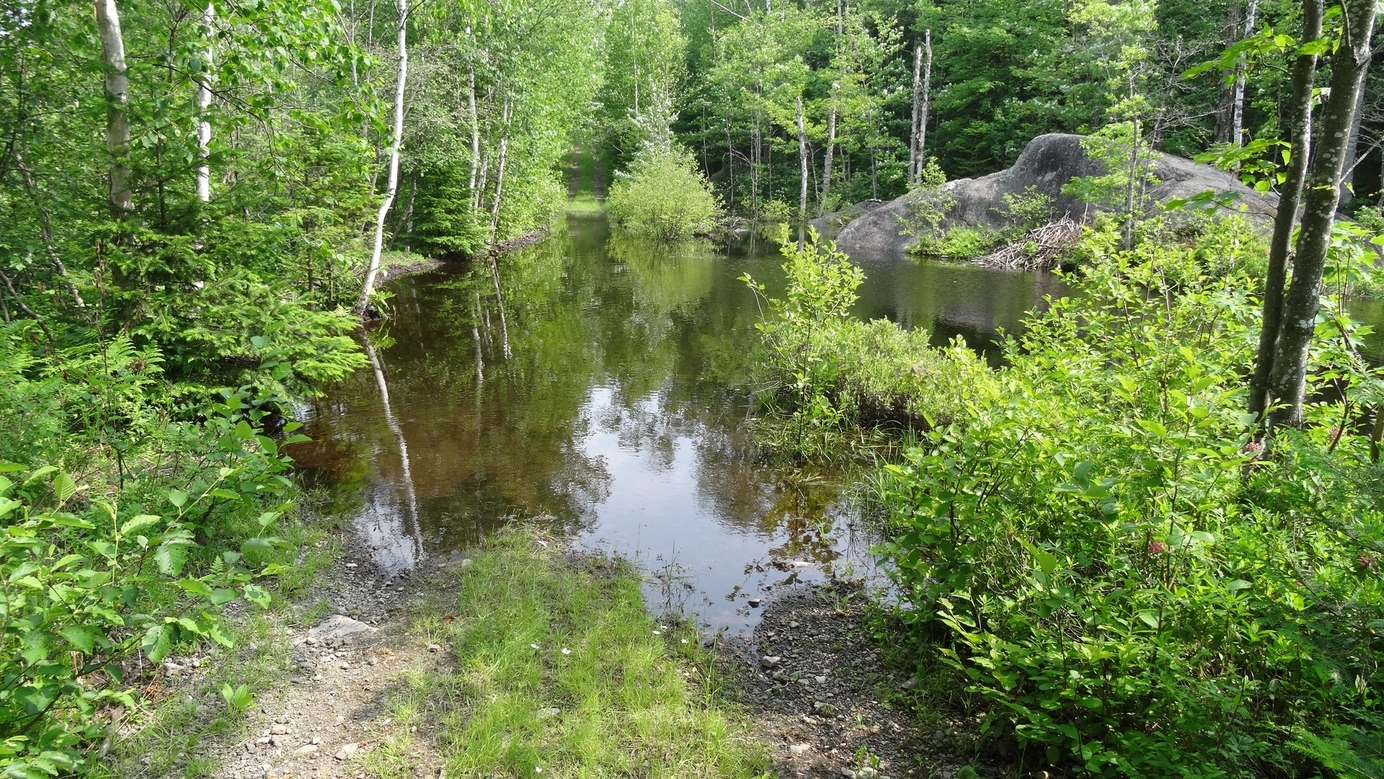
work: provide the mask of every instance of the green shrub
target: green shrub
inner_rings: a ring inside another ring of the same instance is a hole
[[[1332,429],[1345,411],[1341,403],[1316,403],[1309,430],[1277,439],[1271,455],[1252,439],[1243,388],[1258,333],[1254,240],[1222,223],[1189,241],[1147,240],[1128,253],[1112,249],[1121,239],[1113,228],[1087,236],[1085,277],[1075,281],[1078,294],[1033,317],[996,382],[955,424],[935,430],[878,478],[892,538],[880,549],[894,569],[922,650],[944,635],[941,653],[983,703],[983,730],[1019,742],[1028,758],[1102,776],[1184,776],[1311,775],[1301,752],[1286,746],[1292,731],[1331,735],[1381,715],[1384,611],[1384,486],[1363,429]],[[1357,404],[1384,402],[1384,381],[1343,348],[1321,346],[1311,392],[1330,385]],[[1323,323],[1323,345],[1350,339],[1349,327],[1333,316]]]
[[[139,652],[154,663],[185,642],[231,642],[217,615],[221,606],[241,597],[266,605],[270,596],[262,578],[277,575],[290,544],[271,534],[296,491],[281,445],[306,440],[280,419],[287,389],[303,375],[287,358],[306,344],[275,345],[270,337],[249,338],[259,358],[258,370],[245,370],[253,385],[222,389],[210,401],[195,387],[167,383],[162,352],[121,332],[107,342],[39,353],[24,336],[35,328],[31,322],[10,324],[0,332],[0,393],[25,405],[0,407],[0,514],[6,529],[0,536],[0,719],[0,775],[21,778],[62,775],[84,769],[86,754],[104,739],[112,707],[136,707],[135,694],[121,675]],[[264,431],[281,427],[286,436],[275,441]]]
[[[761,425],[756,437],[760,446],[802,455],[823,454],[838,450],[842,434],[858,426],[917,429],[954,418],[961,408],[992,387],[988,369],[979,357],[959,343],[943,351],[930,348],[927,331],[908,331],[887,320],[861,321],[850,314],[863,273],[832,245],[822,246],[814,233],[801,250],[791,241],[781,245],[787,260],[782,266],[788,281],[785,299],[767,300],[771,316],[758,325],[766,346],[757,396],[767,409],[768,425]],[[747,276],[743,278],[761,295],[764,288]]]
[[[690,154],[676,146],[665,149],[648,148],[637,155],[629,174],[622,176],[612,185],[607,201],[607,208],[614,219],[623,226],[665,241],[677,240],[709,230],[720,209],[709,184],[697,169]]]

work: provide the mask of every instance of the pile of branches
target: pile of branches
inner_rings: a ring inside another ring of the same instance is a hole
[[[1058,266],[1061,253],[1078,241],[1081,233],[1081,224],[1064,215],[1060,220],[1046,224],[1030,231],[1020,238],[987,255],[975,258],[972,262],[987,267],[1029,270],[1049,270]]]

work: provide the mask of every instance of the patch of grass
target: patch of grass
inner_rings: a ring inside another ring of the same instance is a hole
[[[645,611],[635,571],[620,561],[572,562],[522,529],[495,535],[464,573],[454,621],[434,612],[420,621],[417,632],[447,640],[455,655],[455,666],[447,672],[409,677],[394,702],[395,731],[366,757],[367,770],[380,777],[412,776],[419,739],[430,739],[449,776],[551,776],[750,777],[764,774],[768,752],[750,739],[742,716],[716,696],[709,662],[692,627],[662,627]]]
[[[588,213],[593,214],[603,212],[605,209],[604,204],[596,199],[593,195],[586,193],[568,199],[565,210],[569,213]]]

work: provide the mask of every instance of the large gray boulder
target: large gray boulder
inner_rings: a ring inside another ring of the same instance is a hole
[[[1024,194],[1030,188],[1054,199],[1055,219],[1065,215],[1079,221],[1090,220],[1100,208],[1062,194],[1061,189],[1074,178],[1104,175],[1104,165],[1088,157],[1081,148],[1082,136],[1067,134],[1046,134],[1032,139],[1012,168],[982,177],[948,182],[941,188],[940,202],[946,203],[942,227],[983,227],[993,229],[1007,227],[1004,196]],[[1151,201],[1163,203],[1175,198],[1188,198],[1210,190],[1220,195],[1230,193],[1252,221],[1263,223],[1272,221],[1278,198],[1247,188],[1233,176],[1219,169],[1174,156],[1158,153],[1151,174],[1158,184],[1145,193]],[[899,258],[918,241],[916,237],[902,234],[903,222],[915,209],[919,199],[940,197],[937,193],[914,192],[858,216],[841,230],[836,239],[839,248],[854,258]]]

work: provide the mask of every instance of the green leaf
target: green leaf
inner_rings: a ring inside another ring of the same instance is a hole
[[[188,493],[181,490],[172,490],[167,493],[167,497],[170,503],[177,508],[181,509],[187,501]]]
[[[72,645],[85,654],[92,654],[98,632],[88,627],[74,625],[60,629],[59,634],[68,640]]]
[[[23,484],[26,486],[43,477],[50,473],[53,473],[59,470],[54,466],[42,466],[29,475]]]
[[[142,514],[136,516],[122,525],[120,531],[121,536],[129,536],[143,529],[157,524],[162,518],[155,515]]]
[[[247,584],[244,589],[244,594],[247,599],[263,608],[268,608],[271,604],[271,597],[268,591],[258,585],[252,584]]]
[[[179,543],[164,543],[159,546],[154,555],[155,562],[160,572],[167,576],[178,576],[186,562],[187,556],[187,545]]]
[[[60,472],[53,478],[53,487],[59,502],[64,503],[72,497],[77,492],[77,485],[71,476],[64,472]]]
[[[1143,610],[1138,613],[1138,618],[1150,627],[1158,630],[1160,621],[1157,612],[1150,610]]]
[[[141,648],[152,662],[159,662],[166,656],[171,647],[172,639],[172,626],[165,624],[159,624],[150,627],[146,632],[141,643]]]
[[[1041,549],[1024,539],[1019,539],[1021,545],[1035,558],[1044,574],[1050,574],[1057,568],[1059,562],[1056,556]]]
[[[201,579],[189,578],[178,582],[179,587],[191,594],[211,599],[213,596],[213,589]]]

